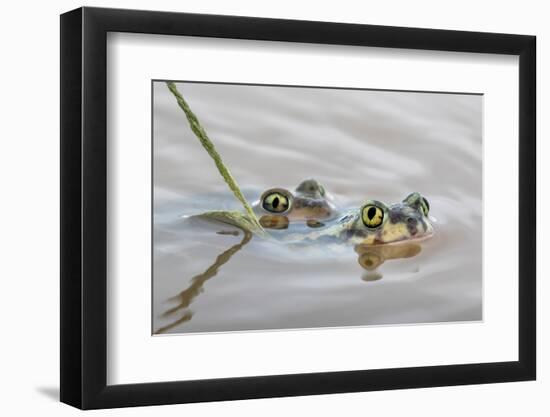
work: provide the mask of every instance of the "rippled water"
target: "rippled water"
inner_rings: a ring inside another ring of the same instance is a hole
[[[344,208],[354,207],[371,198],[390,203],[400,201],[413,190],[428,198],[437,233],[423,244],[417,256],[387,260],[374,271],[364,270],[352,245],[289,245],[228,232],[233,229],[184,217],[212,209],[241,209],[216,170],[214,164],[191,131],[184,115],[163,82],[155,82],[153,113],[154,211],[153,332],[165,333],[300,328],[482,320],[482,96],[474,95],[183,83],[177,85],[222,155],[249,201],[256,201],[263,190],[277,186],[292,189],[303,179],[316,177]]]

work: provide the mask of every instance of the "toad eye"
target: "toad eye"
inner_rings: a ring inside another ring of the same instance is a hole
[[[366,227],[371,228],[375,228],[381,225],[383,221],[384,217],[384,212],[381,207],[374,205],[368,204],[363,207],[362,212],[362,220]]]
[[[427,199],[422,196],[417,192],[413,192],[404,199],[403,202],[411,207],[420,211],[424,216],[428,216],[429,210],[430,210],[430,206]]]
[[[290,195],[285,193],[281,191],[273,191],[267,192],[262,196],[262,206],[266,211],[274,213],[283,213],[287,211],[290,207],[291,203],[291,199]]]
[[[421,210],[424,215],[424,216],[428,216],[429,210],[430,209],[429,202],[423,197],[422,196],[420,206]]]

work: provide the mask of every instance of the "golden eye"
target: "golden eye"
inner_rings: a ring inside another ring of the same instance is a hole
[[[425,215],[423,216],[428,216],[429,210],[430,209],[429,202],[423,197],[422,196],[420,206],[423,214]]]
[[[362,220],[366,227],[371,228],[375,228],[381,225],[383,221],[384,217],[384,211],[379,207],[374,205],[368,204],[363,207],[362,212]]]
[[[262,198],[262,207],[267,211],[274,213],[283,213],[287,211],[290,207],[291,201],[289,196],[279,191],[273,191],[265,194]]]
[[[413,192],[404,199],[403,202],[413,208],[419,210],[424,216],[428,216],[430,208],[429,202],[422,196],[417,192]]]

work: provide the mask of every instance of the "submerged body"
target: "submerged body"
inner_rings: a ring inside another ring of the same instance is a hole
[[[410,194],[401,202],[388,205],[376,200],[367,200],[361,207],[349,209],[342,212],[338,211],[323,186],[314,179],[302,181],[294,193],[281,188],[268,189],[253,206],[254,211],[260,218],[260,224],[266,229],[274,231],[263,235],[287,242],[304,243],[338,241],[358,245],[378,245],[412,240],[415,241],[431,237],[433,233],[433,226],[429,216],[429,202],[417,192]],[[248,222],[242,221],[238,212],[216,211],[205,213],[200,217],[236,226],[246,231],[255,232],[248,227]],[[308,228],[298,230],[288,227],[292,223],[304,223]]]
[[[332,224],[324,228],[298,236],[290,236],[291,240],[313,241],[331,239],[335,239],[357,245],[377,245],[412,240],[421,240],[432,236],[434,230],[433,225],[428,216],[429,208],[427,200],[419,194],[415,192],[406,197],[402,202],[388,205],[375,200],[368,200],[359,208],[351,209],[342,215]]]
[[[331,196],[327,194],[324,188],[319,182],[314,179],[308,179],[301,182],[296,188],[294,192],[281,188],[273,188],[266,191],[262,194],[259,200],[253,204],[254,213],[259,216],[259,221],[262,226],[268,229],[284,229],[288,228],[289,223],[298,222],[303,222],[310,227],[319,227],[324,226],[323,222],[334,218],[338,212]]]

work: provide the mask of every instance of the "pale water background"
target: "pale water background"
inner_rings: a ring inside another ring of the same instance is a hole
[[[377,281],[360,266],[352,246],[341,245],[296,247],[254,238],[239,249],[243,235],[220,235],[215,232],[232,228],[182,218],[214,209],[237,209],[241,207],[226,186],[208,155],[199,143],[164,82],[155,82],[153,106],[154,221],[153,256],[153,332],[175,333],[400,324],[482,320],[482,96],[474,95],[188,83],[176,84],[206,130],[250,202],[256,200],[264,189],[275,187],[293,188],[303,179],[314,178],[321,182],[343,208],[358,206],[367,198],[391,203],[400,201],[413,190],[421,193],[429,200],[436,229],[436,236],[422,244],[422,252],[414,258],[389,260],[378,268]],[[190,305],[180,309],[178,295],[192,285],[192,278],[207,271],[209,278],[194,285],[186,294],[193,294]],[[215,272],[212,265],[223,252],[223,264]]]

